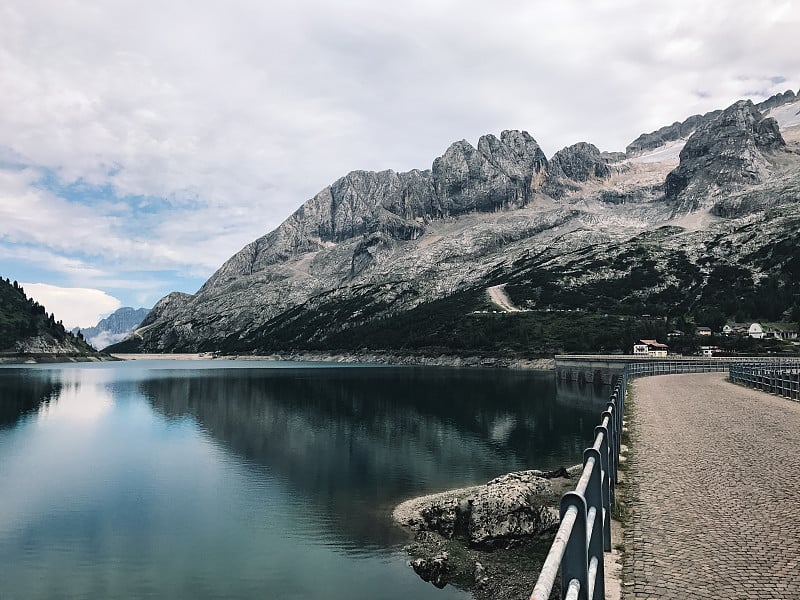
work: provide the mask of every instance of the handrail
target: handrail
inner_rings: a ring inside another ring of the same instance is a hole
[[[611,514],[613,507],[624,410],[624,398],[629,375],[627,365],[621,375],[607,405],[607,410],[602,413],[600,425],[595,428],[595,437],[592,446],[584,451],[584,466],[574,491],[563,494],[560,505],[560,525],[531,596],[531,600],[548,600],[560,567],[562,586],[562,598],[604,598],[605,580],[603,553],[611,550]],[[594,593],[600,591],[599,597]]]
[[[636,377],[670,374],[679,374],[730,371],[732,380],[753,384],[777,393],[789,393],[793,399],[800,399],[800,359],[761,359],[736,357],[735,359],[697,360],[666,359],[631,362],[625,364],[598,426],[594,429],[595,437],[592,446],[584,451],[582,472],[574,491],[563,494],[560,505],[560,524],[529,600],[546,600],[550,597],[559,569],[561,573],[561,600],[605,600],[605,579],[603,553],[611,551],[611,513],[615,504],[615,488],[617,480],[626,393],[629,381]]]
[[[755,364],[730,365],[729,376],[732,382],[742,384],[752,388],[770,392],[796,401],[800,400],[800,363],[791,363],[777,365]]]

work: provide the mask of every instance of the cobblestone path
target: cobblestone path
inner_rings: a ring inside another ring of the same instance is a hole
[[[630,514],[624,535],[623,600],[662,599],[800,599],[800,403],[728,383],[723,372],[707,374],[647,377],[635,381],[633,407],[628,416],[632,439],[627,479]]]

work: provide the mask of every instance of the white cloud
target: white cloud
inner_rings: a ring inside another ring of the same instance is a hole
[[[62,320],[67,330],[76,327],[90,327],[96,325],[100,318],[104,317],[122,306],[120,300],[100,290],[83,288],[65,288],[42,283],[29,283],[23,282],[22,285],[27,295],[34,299],[45,307],[48,313],[54,313],[56,320]]]
[[[27,167],[0,174],[0,240],[62,254],[79,252],[91,268],[105,271],[170,270],[206,276],[243,245],[272,228],[318,190],[352,169],[425,168],[453,141],[513,127],[529,130],[549,155],[564,145],[586,139],[607,150],[620,150],[636,136],[695,113],[725,107],[742,96],[771,94],[800,86],[800,5],[787,0],[762,0],[729,6],[707,0],[675,0],[669,3],[506,0],[487,2],[472,0],[407,1],[403,5],[357,0],[278,3],[238,0],[222,3],[165,0],[155,5],[117,1],[59,4],[44,0],[29,0],[0,6],[0,141],[0,159]],[[108,186],[108,197],[86,203],[40,184],[45,173],[62,185]]]

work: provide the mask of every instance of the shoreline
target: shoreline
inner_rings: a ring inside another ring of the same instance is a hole
[[[110,355],[121,360],[146,360],[150,359],[173,360],[231,360],[254,361],[307,362],[319,362],[345,364],[406,365],[520,369],[529,370],[554,370],[555,358],[545,358],[527,359],[521,358],[441,355],[435,356],[402,354],[396,353],[341,353],[337,354],[318,352],[290,352],[259,355],[216,355],[212,353],[193,353],[137,354],[117,353]]]
[[[471,594],[475,600],[510,600],[530,596],[558,525],[558,505],[561,494],[574,487],[582,465],[545,472],[537,470],[515,471],[495,478],[487,483],[428,494],[405,500],[393,507],[391,519],[411,535],[410,542],[403,548],[410,558],[408,564],[420,578],[438,587],[450,584]]]
[[[573,489],[582,471],[582,463],[565,469],[548,472],[534,470],[510,472],[483,484],[445,490],[406,499],[391,509],[391,520],[411,536],[404,550],[409,557],[408,565],[421,578],[439,587],[449,584],[468,592],[476,600],[508,600],[528,597],[532,591],[558,526],[558,508],[560,496]],[[497,493],[506,497],[518,495],[520,482],[529,483],[537,479],[547,482],[546,488],[522,488],[525,501],[509,510],[495,500],[483,504],[490,507],[481,520],[494,521],[497,531],[509,531],[520,524],[518,515],[528,509],[551,515],[549,526],[545,516],[538,530],[490,543],[489,547],[474,543],[464,536],[463,516],[458,516],[468,506],[471,510],[474,502],[492,486],[500,483]],[[622,595],[622,523],[612,517],[612,551],[604,553],[605,597],[609,600],[620,600]],[[455,519],[447,513],[452,512],[454,507]],[[457,527],[462,522],[460,535]]]
[[[0,365],[49,364],[70,363],[116,362],[120,360],[112,355],[71,355],[49,354],[17,354],[13,355],[0,355]]]

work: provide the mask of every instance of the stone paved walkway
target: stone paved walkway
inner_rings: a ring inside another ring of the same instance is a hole
[[[629,416],[632,439],[628,476],[631,513],[624,537],[626,554],[623,569],[623,599],[800,599],[800,403],[728,383],[722,373],[707,374],[648,377],[634,381],[634,407]]]

